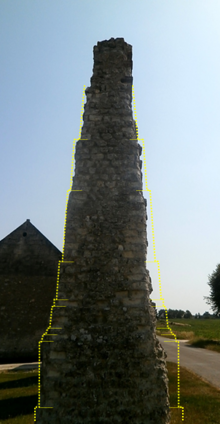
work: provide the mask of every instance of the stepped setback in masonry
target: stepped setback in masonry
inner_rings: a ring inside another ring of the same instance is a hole
[[[84,107],[83,124],[81,136],[76,145],[75,162],[75,173],[68,201],[63,262],[60,267],[58,298],[54,303],[51,325],[41,344],[42,363],[40,396],[36,414],[37,424],[166,424],[170,422],[167,372],[164,352],[156,336],[156,324],[155,313],[149,297],[152,290],[150,277],[146,267],[147,240],[146,233],[146,202],[142,194],[141,147],[138,143],[135,123],[132,113],[132,46],[126,43],[123,38],[112,39],[98,43],[94,48],[94,65],[91,86],[86,89],[87,102]]]

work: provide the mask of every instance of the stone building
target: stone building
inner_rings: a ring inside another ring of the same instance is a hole
[[[40,373],[40,387],[35,417],[38,424],[169,424],[169,403],[167,374],[164,351],[156,336],[156,317],[149,297],[152,290],[149,274],[146,268],[147,241],[146,234],[146,203],[142,192],[143,188],[140,157],[142,148],[138,143],[136,126],[132,113],[132,46],[126,43],[122,37],[98,42],[94,49],[94,65],[91,86],[86,89],[87,102],[84,107],[83,124],[81,136],[76,145],[75,160],[75,170],[67,208],[64,254],[60,268],[58,294],[54,302],[49,329],[45,333],[41,345],[42,369]]]
[[[54,296],[55,298],[57,275],[58,262],[63,254],[28,220],[0,241],[0,349],[0,361],[38,360],[38,342],[49,322],[49,314]]]

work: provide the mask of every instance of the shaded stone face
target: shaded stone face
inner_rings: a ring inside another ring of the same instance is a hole
[[[80,139],[77,143],[75,157],[75,173],[68,202],[64,252],[64,260],[61,264],[58,297],[53,312],[51,328],[47,333],[42,344],[42,368],[40,400],[37,415],[37,423],[111,424],[122,423],[169,424],[169,409],[167,375],[163,350],[156,338],[155,327],[155,314],[150,302],[151,282],[146,266],[147,239],[146,234],[146,204],[142,192],[142,179],[140,159],[141,149],[138,143],[135,122],[132,115],[132,47],[120,38],[98,43],[94,48],[94,67],[90,87],[86,89],[87,100],[83,117],[84,121]]]

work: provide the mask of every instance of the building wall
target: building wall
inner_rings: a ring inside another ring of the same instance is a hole
[[[62,253],[28,220],[2,240],[0,242],[0,274],[5,274],[9,275],[13,274],[17,274],[33,276],[43,276],[47,275],[49,276],[56,275],[57,270],[57,266],[54,266],[54,264]]]
[[[58,261],[61,259],[61,252],[51,243],[28,221],[27,221],[19,227],[0,242],[0,341],[0,361],[5,362],[25,360],[38,360],[38,342],[45,331],[49,323],[49,316],[56,290]]]

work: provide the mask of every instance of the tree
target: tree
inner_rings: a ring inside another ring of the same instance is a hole
[[[177,312],[177,316],[175,317],[179,318],[183,318],[184,316],[184,311],[182,310],[178,310]]]
[[[165,310],[164,309],[160,309],[160,311],[158,313],[158,317],[159,319],[162,318],[164,319],[165,317]]]
[[[204,298],[206,301],[206,303],[210,305],[212,310],[217,314],[220,314],[220,264],[216,265],[216,269],[212,274],[208,276],[209,281],[208,284],[210,287],[210,295],[209,297],[205,296]]]
[[[211,314],[207,311],[203,314],[202,318],[208,319],[211,318]]]
[[[171,319],[175,318],[175,311],[171,309],[168,309],[167,313],[168,311],[168,318]]]
[[[190,311],[188,310],[187,309],[184,315],[184,318],[188,318],[187,319],[192,317],[192,315]]]

